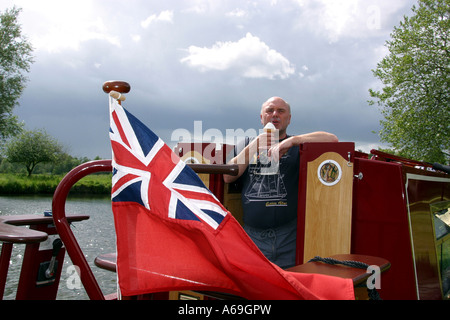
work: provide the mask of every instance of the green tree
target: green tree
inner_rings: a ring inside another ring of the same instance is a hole
[[[380,61],[373,73],[382,83],[382,89],[378,91],[369,89],[371,97],[376,98],[384,118],[381,122],[382,128],[380,132],[381,140],[388,143],[403,156],[423,161],[447,163],[450,146],[450,57],[450,0],[418,0],[418,7],[413,6],[412,10],[414,15],[410,17],[405,16],[399,27],[395,27],[390,40],[386,42],[386,46],[389,50],[389,54]],[[371,104],[376,103],[372,99]]]
[[[33,61],[31,45],[21,31],[21,27],[18,22],[18,16],[21,10],[15,7],[0,14],[0,142],[11,136],[13,136],[21,131],[22,127],[17,118],[12,112],[15,106],[18,105],[18,100],[24,90],[27,79],[24,73],[28,72]]]
[[[45,162],[56,162],[62,153],[62,148],[60,144],[43,130],[29,131],[25,131],[20,134],[9,142],[6,147],[6,155],[9,162],[14,163],[21,163],[25,165],[29,176],[31,175],[37,164]]]

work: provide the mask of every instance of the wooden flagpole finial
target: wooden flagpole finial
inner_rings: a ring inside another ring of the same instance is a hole
[[[106,81],[103,85],[103,91],[106,93],[110,93],[111,91],[115,91],[119,93],[124,94],[130,92],[131,88],[131,87],[127,82],[123,81],[117,81],[113,80],[115,81]]]
[[[131,90],[131,86],[127,82],[123,81],[112,80],[110,81],[106,81],[103,85],[103,91],[108,94],[112,97],[120,101],[124,101],[126,99],[125,98],[124,94],[129,92]]]

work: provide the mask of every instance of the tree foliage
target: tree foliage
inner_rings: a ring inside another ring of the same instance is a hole
[[[369,90],[372,97],[376,99],[384,118],[381,122],[382,128],[380,132],[380,137],[382,141],[390,143],[401,155],[418,160],[447,163],[450,146],[450,40],[450,0],[418,0],[418,6],[413,6],[412,10],[414,15],[410,17],[405,16],[399,27],[395,27],[390,40],[385,43],[390,53],[378,63],[377,67],[373,72],[374,76],[381,80],[383,86],[381,90]]]
[[[37,130],[35,131],[25,131],[10,141],[6,148],[6,155],[9,162],[16,163],[21,163],[25,165],[29,176],[31,176],[37,164],[44,162],[54,162],[59,158],[62,153],[62,148],[59,143],[43,130]]]
[[[0,141],[5,139],[18,133],[23,128],[16,117],[12,113],[24,89],[27,79],[24,72],[28,72],[33,61],[32,52],[33,48],[21,31],[21,27],[18,22],[18,16],[21,10],[15,7],[0,14]]]
[[[37,174],[52,175],[60,175],[65,174],[77,166],[92,160],[86,157],[76,157],[72,156],[65,152],[64,152],[59,155],[57,160],[54,162],[41,163],[33,169],[33,175]],[[0,174],[5,173],[17,174],[21,174],[26,173],[26,169],[24,165],[19,163],[13,163],[9,162],[7,158],[0,158]]]

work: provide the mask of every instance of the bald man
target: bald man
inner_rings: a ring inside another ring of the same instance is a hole
[[[338,142],[337,137],[333,134],[321,131],[292,136],[286,133],[291,120],[291,106],[280,97],[272,97],[262,104],[260,116],[262,126],[265,127],[270,121],[276,129],[261,134],[252,140],[247,139],[235,147],[235,156],[229,163],[238,164],[239,171],[237,176],[224,175],[224,181],[229,184],[239,179],[242,186],[242,203],[244,215],[244,229],[262,252],[268,259],[282,268],[288,268],[295,265],[296,246],[298,184],[300,155],[299,150],[299,144],[306,142]],[[262,161],[262,152],[267,152],[273,161],[279,162],[278,166]],[[267,173],[267,166],[278,170]]]

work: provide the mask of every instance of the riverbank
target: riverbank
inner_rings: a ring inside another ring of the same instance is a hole
[[[44,194],[52,195],[64,175],[53,175],[37,174],[30,177],[20,174],[0,174],[0,195],[17,195]],[[111,190],[111,174],[93,174],[83,178],[74,185],[71,190],[70,194],[86,194],[97,195],[110,194]]]

